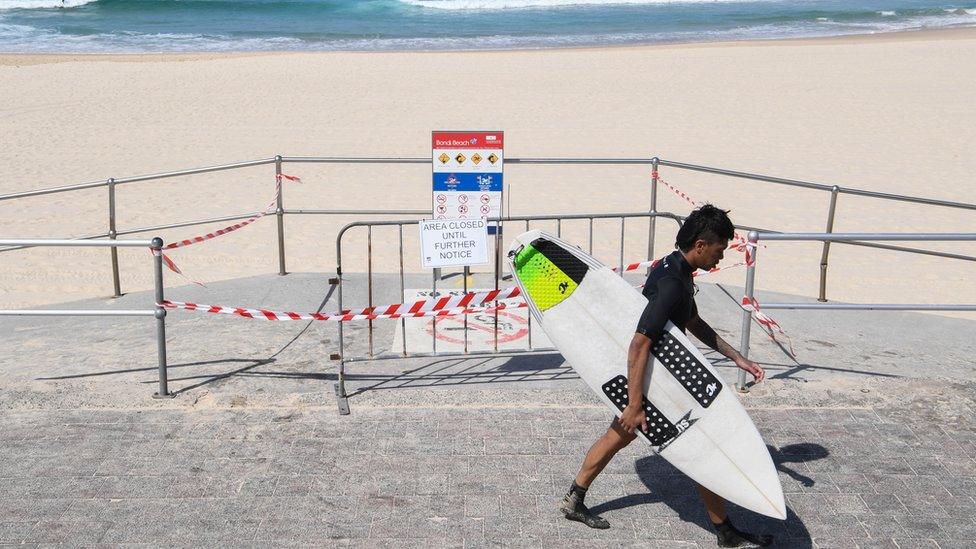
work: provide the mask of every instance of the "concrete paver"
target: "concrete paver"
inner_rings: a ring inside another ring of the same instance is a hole
[[[567,488],[586,449],[611,419],[558,355],[408,359],[348,364],[347,377],[352,416],[338,416],[332,392],[336,366],[326,358],[337,347],[335,325],[273,324],[172,313],[168,321],[174,400],[153,400],[155,373],[151,323],[82,319],[0,319],[0,544],[203,546],[243,547],[333,545],[357,547],[713,547],[714,539],[691,481],[637,443],[621,452],[591,488],[586,502],[613,523],[610,531],[595,531],[560,518],[553,505]],[[779,547],[950,548],[976,545],[976,385],[972,378],[973,323],[962,319],[917,315],[843,317],[828,327],[808,316],[776,313],[793,337],[801,361],[793,363],[778,346],[754,332],[753,356],[769,366],[770,380],[741,397],[769,445],[787,496],[789,519],[779,522],[732,507],[737,524],[777,536]],[[249,285],[270,289],[268,306],[322,300],[329,288],[322,277],[294,276],[233,282],[210,290],[244,296]],[[703,285],[698,301],[734,343],[738,323],[723,288]],[[365,332],[352,326],[347,356],[366,353]],[[126,308],[147,296],[132,295],[105,305]],[[392,342],[392,326],[377,328],[376,343]],[[736,371],[720,360],[721,373],[731,380]]]

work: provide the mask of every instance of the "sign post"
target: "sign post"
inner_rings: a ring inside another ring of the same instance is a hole
[[[495,235],[495,286],[497,290],[500,276],[500,241],[501,223],[489,226],[485,219],[492,217],[501,218],[503,214],[503,175],[504,151],[503,131],[432,131],[432,222],[479,220],[483,225],[477,232],[484,245],[473,245],[469,251],[464,243],[472,240],[467,236],[459,241],[435,236],[430,239],[432,244],[447,246],[450,241],[460,248],[438,250],[434,248],[428,249],[424,239],[424,222],[421,223],[422,261],[424,267],[433,266],[435,284],[440,275],[440,266],[464,266],[463,276],[466,291],[470,265],[488,263],[487,234]],[[441,253],[455,251],[459,255],[483,253],[479,258],[440,257]],[[494,349],[498,349],[497,310],[494,315]],[[464,318],[464,348],[467,353],[467,314]],[[436,354],[436,317],[433,323],[434,337],[433,347]],[[450,227],[440,230],[442,234],[453,232]],[[469,227],[468,232],[474,233],[474,229]],[[456,260],[462,261],[455,263],[445,263]]]

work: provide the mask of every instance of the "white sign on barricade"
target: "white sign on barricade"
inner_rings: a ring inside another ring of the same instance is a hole
[[[421,263],[423,268],[440,268],[445,267],[483,265],[488,263],[487,222],[483,219],[446,219],[442,220],[420,220]]]

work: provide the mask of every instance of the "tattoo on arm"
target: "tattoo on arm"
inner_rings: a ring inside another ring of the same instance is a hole
[[[735,349],[716,333],[713,328],[702,319],[699,316],[694,323],[689,323],[688,328],[696,338],[709,347],[733,361],[739,357],[739,352]]]

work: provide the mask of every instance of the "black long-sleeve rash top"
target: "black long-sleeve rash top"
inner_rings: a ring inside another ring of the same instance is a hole
[[[648,276],[642,293],[649,301],[643,312],[637,325],[636,332],[648,337],[652,342],[656,342],[663,333],[668,319],[684,332],[688,321],[698,315],[694,297],[694,285],[692,277],[693,270],[680,251],[677,250],[662,259],[660,263],[652,269]]]

